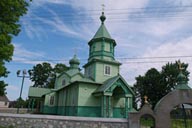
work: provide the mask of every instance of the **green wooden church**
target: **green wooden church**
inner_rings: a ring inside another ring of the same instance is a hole
[[[37,100],[40,101],[39,106],[39,111],[45,114],[53,114],[69,116],[101,117],[124,118],[128,118],[128,112],[134,111],[133,106],[133,99],[134,93],[123,77],[120,74],[120,67],[121,63],[115,60],[114,54],[116,42],[110,35],[105,26],[104,22],[106,18],[103,11],[100,18],[101,22],[101,26],[100,27],[92,39],[88,42],[89,48],[89,55],[88,62],[83,66],[84,70],[84,74],[81,72],[79,67],[80,63],[76,55],[69,61],[70,67],[68,70],[58,75],[55,84],[54,89],[40,88],[34,87],[30,87],[28,96],[31,101]],[[33,107],[33,103],[29,106]]]

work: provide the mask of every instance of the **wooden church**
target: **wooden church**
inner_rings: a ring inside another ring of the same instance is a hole
[[[30,87],[28,96],[31,101],[37,100],[41,102],[40,103],[39,111],[45,114],[49,114],[69,116],[78,116],[93,117],[128,118],[128,112],[134,111],[133,106],[133,101],[134,93],[123,77],[120,74],[120,67],[121,63],[115,60],[114,54],[116,42],[110,35],[105,26],[104,22],[106,18],[103,11],[100,18],[101,22],[101,25],[96,33],[92,39],[88,42],[89,48],[89,55],[88,62],[83,66],[84,70],[84,75],[80,70],[79,66],[80,62],[76,55],[69,61],[70,67],[68,70],[58,75],[55,84],[54,89],[40,88],[34,87]],[[31,107],[33,107],[33,102],[31,102]]]

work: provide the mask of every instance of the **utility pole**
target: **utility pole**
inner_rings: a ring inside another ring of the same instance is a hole
[[[30,78],[31,73],[26,73],[28,72],[24,69],[21,74],[21,70],[18,70],[17,73],[17,77],[21,77],[22,78],[22,82],[21,86],[20,93],[18,101],[19,102],[18,104],[17,111],[17,115],[19,112],[19,110],[21,106],[20,105],[20,104],[22,93],[24,82],[25,77],[26,78]],[[27,76],[27,74],[28,74],[28,75]]]

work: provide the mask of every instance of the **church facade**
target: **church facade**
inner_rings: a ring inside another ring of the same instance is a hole
[[[116,60],[114,54],[115,50],[116,42],[110,35],[105,26],[104,22],[106,18],[103,11],[100,18],[101,22],[101,25],[96,33],[92,39],[88,42],[89,48],[89,55],[88,62],[83,66],[84,70],[84,73],[80,72],[79,66],[80,62],[76,55],[69,61],[70,66],[68,70],[58,75],[55,84],[54,89],[51,89],[32,87],[29,88],[29,97],[32,101],[35,100],[39,100],[40,102],[39,108],[41,113],[48,114],[53,114],[69,116],[99,117],[122,118],[128,118],[128,112],[134,111],[133,106],[133,101],[134,93],[123,77],[120,74],[120,67],[121,63]]]

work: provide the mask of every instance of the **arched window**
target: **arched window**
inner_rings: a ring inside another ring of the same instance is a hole
[[[154,117],[148,114],[144,114],[146,115],[142,115],[140,119],[140,128],[155,128],[155,119],[153,118]]]
[[[63,79],[62,81],[62,85],[63,87],[66,83],[65,79]]]

